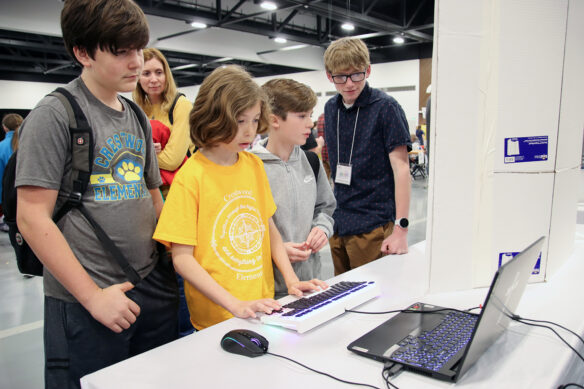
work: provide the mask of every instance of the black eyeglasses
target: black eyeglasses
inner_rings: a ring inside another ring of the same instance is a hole
[[[353,82],[359,82],[364,80],[365,78],[366,72],[364,71],[365,72],[360,72],[354,73],[347,75],[346,74],[340,75],[331,75],[332,79],[335,84],[344,84],[346,83],[348,78],[350,77]]]

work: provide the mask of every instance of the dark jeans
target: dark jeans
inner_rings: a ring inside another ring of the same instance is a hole
[[[71,303],[45,296],[45,317],[44,332],[45,354],[45,388],[50,389],[80,388],[80,378],[93,372],[164,344],[176,339],[178,330],[177,318],[178,304],[177,282],[173,268],[165,261],[160,261],[154,270],[132,290],[125,294],[140,306],[141,311],[135,323],[128,329],[118,335],[95,320],[85,308],[78,303]]]
[[[178,334],[179,338],[191,334],[196,331],[190,320],[190,312],[189,312],[184,291],[184,280],[180,274],[176,273],[176,277],[178,282],[179,298],[178,324],[179,330],[178,328],[179,333]]]

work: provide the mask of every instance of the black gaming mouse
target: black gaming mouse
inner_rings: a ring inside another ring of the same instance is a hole
[[[239,354],[250,357],[256,357],[264,354],[267,352],[269,343],[267,339],[253,331],[245,329],[236,329],[231,331],[230,331],[223,336],[221,340],[221,347],[228,352]]]

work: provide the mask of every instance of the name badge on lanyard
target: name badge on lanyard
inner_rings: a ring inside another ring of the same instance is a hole
[[[343,184],[346,185],[350,185],[351,179],[352,169],[352,165],[348,164],[342,164],[338,163],[337,168],[335,179],[335,183]]]
[[[351,164],[357,123],[360,107],[358,107],[354,126],[354,130],[350,153],[349,162],[347,163],[340,163],[340,152],[339,131],[340,111],[338,108],[337,115],[337,163],[335,179],[335,183],[346,185],[350,185],[351,181],[352,169],[352,164]]]

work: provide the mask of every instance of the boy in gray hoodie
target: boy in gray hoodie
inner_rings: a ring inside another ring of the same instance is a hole
[[[305,143],[313,125],[311,117],[312,111],[317,102],[316,94],[307,86],[290,79],[274,79],[263,85],[262,89],[266,92],[271,108],[269,137],[256,144],[252,150],[263,161],[277,209],[273,219],[282,236],[286,250],[296,274],[302,282],[321,277],[320,251],[326,244],[333,231],[333,222],[332,215],[336,207],[336,201],[320,160],[316,178],[305,152],[299,147]],[[282,276],[278,270],[274,267],[275,289],[275,299],[287,296],[287,289]]]

